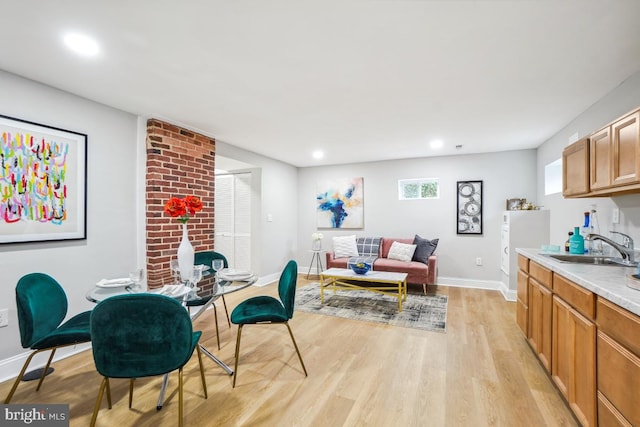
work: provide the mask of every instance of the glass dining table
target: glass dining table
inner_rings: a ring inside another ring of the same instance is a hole
[[[97,286],[86,293],[86,299],[97,304],[108,297],[125,294],[146,293],[161,294],[181,300],[186,309],[189,301],[190,316],[193,323],[222,296],[228,294],[242,290],[254,284],[259,279],[255,274],[235,272],[228,269],[219,271],[219,280],[216,282],[214,275],[205,273],[202,279],[194,289],[184,285],[166,285],[160,288],[149,290],[128,284],[105,286]],[[217,357],[200,343],[199,346],[202,352],[231,376],[234,372],[231,367]],[[164,397],[169,377],[165,374],[158,400],[157,409],[162,409]],[[199,305],[193,305],[196,301]]]

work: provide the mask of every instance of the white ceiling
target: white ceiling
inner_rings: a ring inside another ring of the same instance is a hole
[[[535,148],[640,68],[640,0],[453,0],[283,1],[159,0],[111,1],[61,0],[3,1],[0,29],[0,68],[135,114],[161,118],[206,134],[224,142],[299,166]],[[102,52],[94,59],[78,57],[63,46],[62,35],[69,30],[82,31],[98,40]],[[326,157],[319,162],[310,156],[313,149],[325,150]],[[437,138],[444,141],[444,147],[436,152],[427,143]]]

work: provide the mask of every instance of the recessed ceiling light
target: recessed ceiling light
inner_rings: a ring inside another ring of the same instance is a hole
[[[99,46],[95,40],[85,35],[78,33],[69,33],[64,36],[64,41],[67,46],[72,50],[77,53],[84,56],[94,56],[98,54],[99,50]]]
[[[324,153],[322,151],[318,150],[317,150],[313,152],[312,155],[314,159],[320,159],[324,157]]]
[[[430,147],[434,149],[441,148],[443,145],[443,141],[441,140],[434,140],[430,142]]]

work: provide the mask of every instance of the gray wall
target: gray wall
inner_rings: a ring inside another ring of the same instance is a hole
[[[621,231],[631,235],[640,244],[640,195],[630,195],[602,198],[563,199],[560,193],[548,196],[544,196],[544,166],[549,163],[561,157],[562,149],[569,144],[569,137],[577,132],[580,137],[586,136],[610,122],[640,106],[640,72],[632,76],[580,115],[559,132],[539,147],[537,163],[538,177],[538,199],[551,210],[551,241],[558,243],[563,242],[566,238],[567,234],[573,227],[582,225],[583,213],[590,210],[595,206],[602,234],[607,235],[609,230]],[[620,209],[620,224],[611,224],[612,211],[615,207]]]
[[[470,280],[487,281],[500,281],[500,228],[507,198],[525,198],[530,201],[536,201],[536,150],[522,150],[476,155],[435,157],[323,167],[304,168],[299,170],[298,215],[298,255],[301,265],[309,266],[310,260],[311,234],[316,231],[316,185],[319,180],[330,178],[347,178],[363,176],[364,180],[364,228],[356,230],[321,230],[325,236],[323,248],[331,250],[332,244],[331,237],[336,235],[355,234],[360,236],[411,237],[417,234],[429,239],[438,238],[439,282],[452,284]],[[456,235],[456,182],[461,180],[483,180],[483,236]],[[436,200],[420,200],[402,201],[398,199],[398,180],[412,178],[438,178],[440,183],[440,198]],[[483,257],[483,266],[475,266],[476,257]]]
[[[20,277],[31,272],[45,272],[58,280],[68,295],[69,305],[68,316],[90,309],[94,306],[85,299],[85,294],[102,278],[126,276],[136,266],[136,238],[138,231],[136,227],[137,185],[136,168],[137,120],[134,116],[4,72],[0,70],[0,114],[88,134],[87,240],[81,241],[11,244],[0,245],[0,270],[2,274],[0,285],[0,308],[9,308],[9,327],[0,328],[0,361],[23,352],[20,343],[15,301],[15,285]]]
[[[298,217],[296,207],[298,203],[297,192],[298,171],[296,167],[287,164],[225,143],[220,141],[216,141],[216,154],[253,165],[252,171],[252,185],[254,195],[252,199],[252,268],[263,278],[273,279],[277,278],[289,259],[295,259],[297,251],[296,245]]]

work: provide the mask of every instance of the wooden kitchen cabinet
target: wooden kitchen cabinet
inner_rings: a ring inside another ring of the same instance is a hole
[[[591,135],[589,139],[590,141],[588,169],[589,173],[589,186],[591,191],[610,187],[612,182],[611,179],[611,166],[612,160],[611,156],[612,152],[611,143],[611,127],[607,126]]]
[[[530,345],[547,371],[551,371],[551,349],[552,337],[551,332],[552,310],[552,293],[549,289],[532,277],[530,275],[529,280],[529,316],[528,339]]]
[[[569,197],[586,194],[590,191],[589,172],[589,155],[590,151],[589,138],[584,138],[565,148],[562,153],[563,175],[563,197]]]
[[[611,125],[612,159],[612,171],[611,180],[613,186],[617,186],[629,184],[635,184],[640,182],[640,111],[636,111],[617,121]]]
[[[566,147],[562,152],[563,166],[563,197],[593,197],[612,196],[633,193],[640,193],[640,109],[636,109],[616,120],[599,130],[592,133],[588,138],[584,138]]]
[[[599,419],[601,425],[640,425],[640,406],[638,400],[640,389],[640,317],[598,296],[597,303],[597,323],[598,327],[597,344],[597,376]]]
[[[585,317],[557,295],[553,295],[552,312],[552,351],[551,372],[552,378],[560,391],[565,397],[576,417],[583,426],[597,426],[596,401],[596,327],[593,321]]]
[[[520,328],[526,337],[528,337],[528,320],[529,314],[528,310],[529,305],[528,288],[528,281],[529,277],[528,273],[529,267],[529,259],[521,255],[518,255],[517,287],[516,316],[517,323]]]

